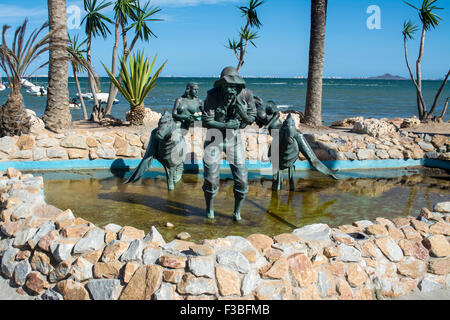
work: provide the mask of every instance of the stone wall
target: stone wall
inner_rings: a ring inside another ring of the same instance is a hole
[[[0,161],[38,161],[84,159],[94,160],[99,159],[140,158],[145,152],[150,134],[151,128],[147,127],[140,128],[129,128],[94,130],[68,130],[63,133],[57,134],[47,131],[42,131],[27,135],[0,138]],[[443,135],[415,134],[404,132],[392,132],[376,137],[366,134],[330,132],[325,132],[319,133],[305,133],[306,138],[320,160],[373,160],[396,159],[420,159],[425,158],[450,160],[450,138]],[[267,161],[267,153],[271,138],[263,131],[253,126],[243,131],[247,159]],[[191,129],[185,138],[196,160],[201,160],[203,156],[203,142],[205,138],[205,130],[201,128]],[[301,153],[298,160],[305,160]]]
[[[206,239],[200,244],[179,240],[167,243],[154,226],[148,233],[128,226],[109,225],[100,227],[73,215],[71,210],[63,211],[44,202],[42,177],[24,174],[10,168],[0,179],[0,237],[1,271],[22,294],[34,295],[38,299],[52,300],[177,299],[353,299],[361,300],[403,296],[413,290],[430,291],[441,288],[450,289],[450,202],[437,204],[432,212],[423,208],[418,217],[401,217],[391,221],[381,217],[371,221],[359,221],[332,229],[324,224],[311,225],[272,237],[260,234],[250,235],[246,238],[235,236],[216,239]]]

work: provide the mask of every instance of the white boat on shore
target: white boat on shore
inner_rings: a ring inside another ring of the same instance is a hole
[[[21,84],[23,87],[30,88],[34,87],[35,85],[29,81],[25,79],[21,79]]]
[[[102,103],[107,103],[109,96],[109,94],[107,93],[97,93],[96,96],[98,100]],[[84,98],[82,99],[93,100],[93,94],[91,93],[85,93],[81,95]],[[114,104],[116,104],[120,101],[118,99],[114,99]],[[78,97],[78,94],[75,95]]]
[[[35,96],[45,96],[47,95],[47,91],[43,86],[39,86],[35,85],[29,81],[25,79],[21,79],[21,85],[26,88],[27,88],[26,92],[28,95]]]
[[[80,109],[81,107],[81,103],[76,103],[70,102],[69,104],[69,108],[72,109]]]
[[[2,79],[0,76],[0,91],[2,91],[6,90],[6,86],[4,84],[3,86]]]
[[[43,88],[45,87],[39,86],[34,86],[29,89],[26,90],[26,92],[28,95],[37,96],[46,96],[47,94],[47,90]]]

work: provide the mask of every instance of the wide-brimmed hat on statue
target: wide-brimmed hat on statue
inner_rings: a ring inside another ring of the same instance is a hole
[[[244,87],[245,87],[245,83],[244,79],[240,77],[237,71],[234,67],[225,67],[222,72],[219,80],[218,80],[214,83],[214,87],[220,87],[224,85],[225,84],[231,84],[238,85]]]

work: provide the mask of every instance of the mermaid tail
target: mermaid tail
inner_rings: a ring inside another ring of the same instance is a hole
[[[304,137],[303,134],[296,132],[298,133],[294,136],[298,144],[300,152],[304,155],[312,167],[318,171],[335,179],[338,180],[338,178],[334,172],[326,167],[317,157]]]
[[[150,139],[145,153],[142,160],[132,173],[131,176],[123,183],[125,184],[137,182],[145,173],[151,165],[153,159],[156,155],[158,148],[158,140],[156,137],[156,129],[152,131]]]

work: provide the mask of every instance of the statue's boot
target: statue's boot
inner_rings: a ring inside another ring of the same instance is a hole
[[[175,189],[174,182],[174,171],[169,168],[164,167],[166,172],[166,176],[167,186],[169,191],[173,191]]]
[[[235,203],[234,208],[233,219],[236,221],[241,221],[242,219],[240,215],[240,212],[242,207],[245,200],[245,195],[242,194],[238,192],[235,192]]]
[[[174,183],[178,183],[182,178],[184,167],[183,168],[183,163],[180,164],[176,167],[175,172]]]
[[[293,166],[292,166],[288,169],[289,175],[289,187],[290,185],[289,190],[291,191],[295,191],[294,176],[295,167]]]
[[[281,190],[282,182],[283,182],[283,178],[281,170],[278,170],[273,176],[272,190],[277,191]]]
[[[214,220],[214,197],[211,193],[205,192],[206,210],[207,218],[212,220],[213,218]]]

